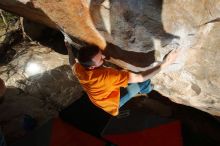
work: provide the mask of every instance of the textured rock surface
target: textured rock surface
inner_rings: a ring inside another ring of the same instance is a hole
[[[54,0],[39,0],[34,2],[33,6],[39,8],[50,20],[66,30],[70,34],[87,42],[91,42],[101,46],[105,46],[105,42],[96,30],[109,42],[113,43],[116,46],[112,46],[106,51],[112,56],[111,61],[123,67],[137,72],[145,69],[156,60],[162,60],[163,56],[173,48],[181,48],[183,52],[175,64],[171,66],[164,72],[152,79],[156,85],[156,89],[164,95],[176,102],[192,106],[215,115],[220,115],[220,100],[219,95],[220,91],[219,62],[219,57],[220,7],[220,0],[214,0],[210,1],[204,0],[197,0],[193,1],[189,0],[137,0],[92,0],[84,1],[62,0],[58,1]],[[27,7],[27,3],[23,1],[22,6]],[[0,2],[2,8],[7,7]],[[14,2],[5,1],[6,3],[10,4]],[[25,14],[18,13],[27,17]]]
[[[182,52],[175,64],[171,66],[165,71],[154,78],[155,88],[164,95],[168,97],[175,102],[195,107],[215,115],[220,115],[219,96],[220,89],[219,70],[219,52],[220,42],[219,44],[220,25],[219,21],[220,17],[220,1],[216,0],[212,1],[189,1],[153,0],[141,1],[128,0],[124,1],[91,1],[91,10],[94,22],[97,28],[107,40],[118,46],[117,50],[110,52],[111,56],[116,57],[111,59],[114,63],[137,72],[142,70],[155,60],[162,60],[163,56],[173,48],[178,48],[182,49]],[[146,53],[146,62],[140,54],[133,55],[135,52]],[[147,59],[148,55],[151,50],[156,58]],[[120,48],[127,51],[118,51]],[[121,54],[126,54],[126,56],[122,56]]]
[[[17,88],[22,89],[24,92],[33,96],[38,96],[38,98],[45,98],[45,100],[49,100],[56,104],[58,108],[65,106],[72,102],[72,101],[77,99],[80,95],[81,88],[78,83],[76,78],[72,74],[71,70],[67,63],[67,55],[61,55],[48,48],[43,47],[34,45],[26,49],[25,43],[14,47],[13,49],[17,51],[16,55],[12,61],[8,64],[0,68],[1,78],[5,81],[7,86],[13,86]]]
[[[104,38],[101,36],[95,28],[92,22],[89,11],[89,7],[88,3],[84,0],[58,0],[60,1],[54,0],[14,0],[16,1],[1,0],[0,3],[0,8],[10,11],[22,16],[39,23],[42,23],[49,26],[53,28],[59,29],[61,28],[79,40],[82,40],[88,43],[99,44],[100,48],[104,48],[106,45]]]
[[[220,37],[220,25],[219,21],[220,15],[220,1],[216,0],[212,1],[207,1],[184,1],[184,3],[177,1],[164,1],[163,10],[163,21],[164,27],[167,31],[180,37],[180,40],[176,41],[178,44],[178,48],[183,49],[183,53],[179,61],[176,61],[182,66],[179,70],[172,72],[159,75],[155,80],[158,86],[158,90],[165,95],[169,97],[174,101],[180,103],[192,106],[208,112],[215,115],[220,115],[220,104],[219,106],[220,97],[219,99],[220,87],[219,64],[220,58],[218,57],[220,53],[219,49],[220,45],[219,39]],[[172,43],[165,47],[161,50],[171,47]],[[181,9],[177,6],[181,5]]]
[[[24,135],[26,132],[22,126],[24,115],[27,114],[35,118],[37,121],[38,126],[41,126],[44,122],[52,117],[57,116],[59,111],[63,108],[67,106],[79,98],[82,94],[82,89],[77,80],[73,75],[71,69],[67,63],[68,59],[66,55],[59,54],[48,48],[34,44],[28,44],[24,43],[24,44],[17,45],[12,48],[16,51],[16,54],[11,62],[6,65],[0,66],[0,78],[4,80],[6,84],[7,89],[4,96],[0,98],[0,108],[1,112],[0,117],[1,126],[8,141],[8,142],[12,142]]]

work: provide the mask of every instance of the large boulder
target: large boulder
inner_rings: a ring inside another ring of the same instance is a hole
[[[214,0],[210,1],[204,0],[145,0],[141,1],[131,0],[61,0],[17,0],[15,1],[1,0],[0,4],[0,8],[16,13],[22,16],[44,24],[57,29],[63,29],[74,38],[89,43],[97,44],[103,50],[106,46],[106,41],[109,42],[107,45],[106,53],[110,55],[110,61],[124,68],[137,72],[147,69],[156,60],[162,60],[165,54],[174,48],[180,48],[182,52],[175,64],[169,67],[167,70],[153,78],[155,85],[155,89],[175,102],[187,105],[192,106],[215,115],[220,115],[220,100],[219,96],[220,90],[219,64],[220,58],[218,57],[220,53],[219,49],[220,27],[220,0]]]
[[[39,23],[41,23],[56,29],[60,29],[64,30],[71,35],[81,41],[84,41],[88,43],[95,44],[99,45],[100,48],[105,48],[106,44],[104,39],[98,32],[92,22],[90,15],[89,6],[87,2],[88,1],[82,0],[84,1],[78,0],[59,0],[61,1],[53,0],[14,0],[16,1],[1,0],[0,3],[0,8],[14,13]]]

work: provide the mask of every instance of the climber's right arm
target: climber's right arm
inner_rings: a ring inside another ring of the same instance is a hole
[[[170,65],[174,63],[177,57],[180,52],[180,49],[175,49],[173,50],[169,53],[168,53],[162,63],[157,64],[157,65],[152,68],[145,71],[139,73],[135,73],[129,72],[129,78],[128,82],[130,83],[134,83],[143,82],[149,79],[150,79],[162,70],[166,68]]]

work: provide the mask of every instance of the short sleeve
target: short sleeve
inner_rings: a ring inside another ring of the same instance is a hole
[[[111,69],[108,70],[108,74],[106,78],[108,78],[105,80],[109,82],[107,83],[110,83],[117,88],[123,87],[127,87],[128,83],[128,79],[129,75],[128,71],[120,70],[116,70],[111,68]]]

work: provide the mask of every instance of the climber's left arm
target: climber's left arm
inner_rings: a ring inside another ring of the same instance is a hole
[[[76,59],[72,49],[72,46],[66,41],[65,40],[65,45],[67,49],[69,57],[69,63],[72,67],[76,62]]]

